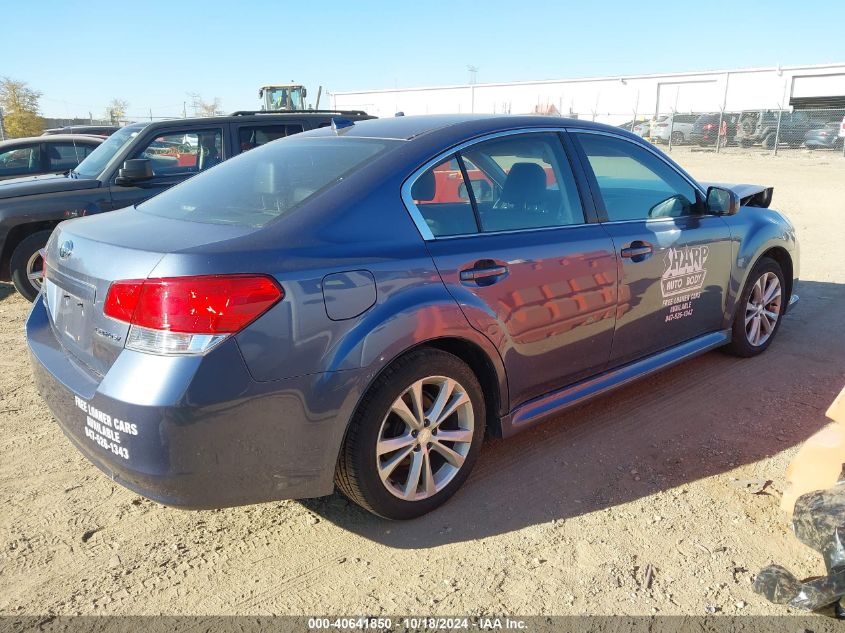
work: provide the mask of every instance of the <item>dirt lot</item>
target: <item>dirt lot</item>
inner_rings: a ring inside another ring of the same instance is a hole
[[[845,260],[845,160],[836,155],[716,155],[677,148],[673,155],[700,180],[774,184],[774,207],[784,210],[798,226],[803,248],[801,301],[783,324],[779,339],[763,357],[742,361],[714,352],[590,404],[508,442],[488,441],[474,474],[455,498],[442,509],[413,523],[388,523],[370,516],[338,496],[303,502],[291,501],[217,511],[187,512],[160,507],[112,483],[69,446],[32,386],[22,331],[28,305],[3,284],[0,292],[0,614],[508,614],[704,614],[709,607],[726,614],[786,613],[751,592],[755,571],[775,561],[804,576],[822,572],[821,558],[793,539],[777,506],[785,467],[799,444],[824,424],[823,412],[845,382]],[[744,480],[774,481],[761,494],[759,482],[745,488]],[[651,587],[644,582],[648,566],[653,568]]]

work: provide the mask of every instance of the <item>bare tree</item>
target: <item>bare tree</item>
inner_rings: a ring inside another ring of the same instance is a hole
[[[42,93],[28,87],[28,83],[3,76],[0,80],[0,108],[3,112],[4,137],[14,138],[39,135],[43,130],[43,120],[39,114],[39,100]]]
[[[105,112],[106,118],[115,124],[126,118],[126,114],[129,104],[127,101],[119,98],[114,98],[108,105]]]
[[[191,100],[191,106],[195,117],[207,117],[218,116],[223,114],[221,101],[219,97],[214,97],[213,101],[209,102],[205,101],[199,93],[187,93]]]

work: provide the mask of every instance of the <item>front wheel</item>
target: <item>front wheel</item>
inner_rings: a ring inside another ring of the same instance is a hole
[[[23,239],[13,250],[10,261],[11,277],[13,283],[18,292],[29,301],[33,302],[39,294],[43,280],[43,268],[44,264],[41,252],[45,247],[53,230],[43,230],[32,234]]]
[[[422,349],[410,353],[396,361],[380,376],[362,400],[350,425],[340,453],[335,479],[338,487],[348,498],[371,512],[389,519],[412,519],[441,506],[464,482],[476,461],[483,440],[486,415],[483,394],[475,374],[463,361],[451,354],[436,349]]]
[[[782,270],[777,262],[765,256],[757,263],[750,274],[737,306],[732,327],[732,340],[727,350],[739,356],[750,357],[762,353],[771,343],[779,328],[784,309],[789,298],[784,296],[785,286]]]

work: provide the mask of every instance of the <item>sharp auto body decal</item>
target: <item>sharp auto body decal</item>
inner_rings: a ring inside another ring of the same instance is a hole
[[[693,311],[692,302],[700,297],[707,271],[705,265],[709,252],[707,245],[668,249],[664,257],[665,270],[661,278],[661,288],[664,306],[669,307],[669,311],[664,321],[669,322],[692,315]]]
[[[669,248],[664,257],[666,267],[661,280],[662,293],[664,298],[684,293],[699,291],[702,287],[706,273],[705,263],[709,252],[708,246],[690,246],[679,249]]]

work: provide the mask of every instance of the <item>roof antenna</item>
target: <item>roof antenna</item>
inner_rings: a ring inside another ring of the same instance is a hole
[[[345,118],[337,117],[333,117],[331,120],[331,127],[333,131],[336,135],[339,135],[349,128],[355,125],[354,121]]]

